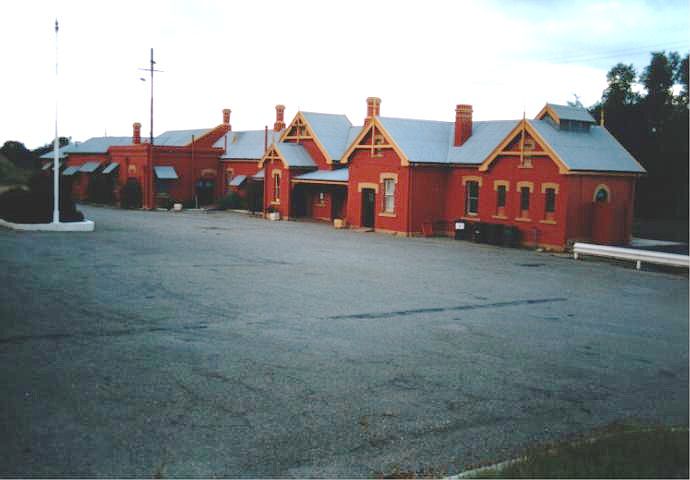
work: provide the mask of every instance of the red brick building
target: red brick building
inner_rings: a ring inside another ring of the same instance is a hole
[[[585,109],[547,104],[534,120],[473,121],[471,105],[457,105],[455,122],[389,118],[380,116],[380,98],[367,98],[367,112],[364,127],[354,127],[345,116],[304,112],[298,112],[277,143],[271,145],[259,164],[265,173],[264,207],[267,212],[278,212],[283,219],[308,218],[323,220],[343,219],[350,226],[406,235],[438,234],[453,235],[458,227],[495,243],[502,243],[509,233],[514,242],[561,250],[570,242],[580,240],[611,244],[624,244],[630,241],[635,181],[645,171],[635,160],[603,127],[598,125]]]

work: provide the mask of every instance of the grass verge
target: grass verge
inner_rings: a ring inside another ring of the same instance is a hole
[[[662,427],[644,429],[624,426],[611,426],[595,437],[577,442],[565,442],[550,446],[532,449],[525,454],[521,460],[513,462],[501,469],[489,468],[477,472],[473,475],[462,476],[466,478],[688,478],[688,426],[680,428]]]

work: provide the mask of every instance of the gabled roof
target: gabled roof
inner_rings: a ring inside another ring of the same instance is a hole
[[[167,131],[159,135],[154,138],[154,145],[161,146],[186,146],[192,143],[193,139],[197,139],[214,129],[210,128],[206,128],[204,129],[179,130]]]
[[[576,107],[547,103],[543,109],[539,113],[535,119],[542,120],[546,114],[550,114],[558,124],[561,120],[567,120],[583,122],[593,124],[597,123],[594,119],[584,107]]]
[[[457,147],[453,146],[454,138],[454,123],[451,134],[452,136],[450,142],[451,146],[448,155],[449,163],[456,164],[481,164],[483,160],[487,158],[492,151],[519,122],[516,120],[499,120],[497,121],[481,121],[473,122],[472,129],[472,134],[461,147]]]
[[[61,148],[60,151],[68,155],[75,154],[105,154],[111,146],[130,145],[132,142],[132,137],[94,137],[80,143],[73,143]]]
[[[289,167],[315,167],[316,165],[309,154],[302,145],[291,143],[276,143],[274,146],[285,161]]]
[[[265,130],[252,130],[248,131],[229,132],[214,143],[213,148],[227,148],[221,158],[223,160],[243,160],[247,159],[256,160],[260,160],[264,154]],[[281,133],[273,130],[268,130],[268,146],[278,141]]]
[[[332,160],[339,161],[346,150],[362,128],[361,126],[353,126],[346,115],[338,114],[330,114],[310,112],[300,112],[307,121],[313,132]]]
[[[568,168],[573,171],[601,171],[635,173],[645,173],[646,171],[604,127],[592,125],[587,132],[580,132],[561,130],[555,127],[545,120],[529,120],[527,121],[554,151]]]

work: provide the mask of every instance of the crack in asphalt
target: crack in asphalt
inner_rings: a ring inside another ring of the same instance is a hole
[[[365,313],[345,315],[339,315],[327,317],[325,319],[375,319],[391,317],[405,316],[428,313],[437,313],[457,311],[461,311],[518,306],[568,301],[568,298],[559,297],[554,298],[536,299],[529,299],[490,303],[486,304],[473,304],[448,307],[435,307],[414,309],[375,313]]]

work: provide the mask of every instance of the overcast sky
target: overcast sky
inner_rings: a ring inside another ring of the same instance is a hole
[[[352,1],[247,1],[25,1],[0,1],[3,72],[0,93],[0,145],[6,140],[19,140],[31,149],[51,141],[54,135],[56,84],[54,19],[59,19],[58,49],[59,135],[82,141],[94,136],[129,136],[135,121],[142,122],[142,134],[148,137],[150,84],[147,71],[151,47],[161,72],[155,75],[155,136],[166,130],[212,127],[222,122],[222,108],[232,108],[232,130],[259,129],[274,123],[276,103],[286,104],[286,122],[299,110],[346,114],[354,124],[361,124],[366,112],[366,96],[382,97],[381,115],[453,121],[455,104],[472,103],[475,119],[510,119],[534,116],[546,102],[565,103],[577,94],[586,107],[597,101],[606,85],[605,74],[618,61],[634,64],[639,71],[649,63],[649,51],[675,50],[685,55],[690,47],[690,9],[688,0],[670,1],[432,1]]]

